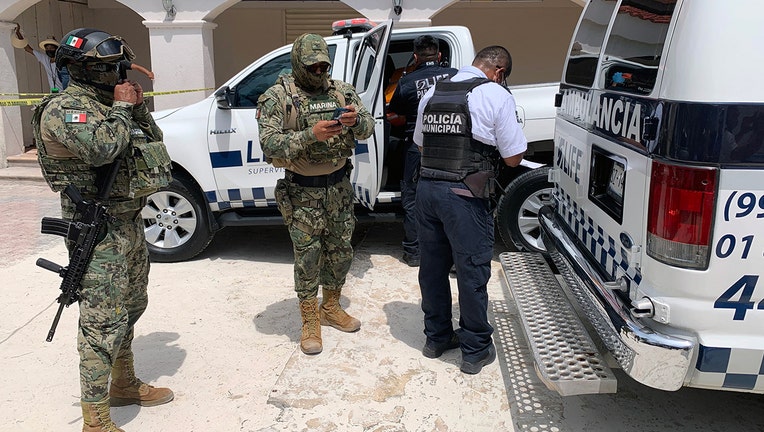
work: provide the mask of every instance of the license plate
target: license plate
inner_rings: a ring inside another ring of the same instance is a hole
[[[606,151],[596,146],[592,146],[592,164],[590,168],[589,193],[588,196],[591,201],[610,215],[620,224],[622,221],[626,171],[626,160],[622,157]]]
[[[623,199],[625,172],[623,165],[618,162],[614,162],[612,167],[608,186],[606,192],[609,195],[613,198],[622,203]]]

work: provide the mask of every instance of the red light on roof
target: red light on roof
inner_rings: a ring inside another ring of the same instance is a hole
[[[336,32],[340,30],[357,28],[357,29],[365,31],[369,30],[377,24],[365,18],[355,18],[353,19],[338,20],[332,23],[332,30]]]

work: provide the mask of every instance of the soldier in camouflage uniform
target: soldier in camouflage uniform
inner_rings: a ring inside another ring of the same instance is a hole
[[[80,357],[81,404],[83,415],[83,431],[120,431],[110,418],[110,407],[132,404],[151,406],[166,403],[174,398],[171,389],[152,387],[135,377],[131,347],[135,324],[146,308],[149,264],[140,210],[145,206],[145,197],[170,182],[170,159],[162,140],[162,135],[144,103],[142,90],[139,84],[120,80],[119,62],[135,58],[132,51],[120,38],[94,29],[77,29],[64,36],[56,56],[57,68],[68,66],[72,81],[63,93],[46,97],[35,110],[32,123],[38,148],[38,157],[46,180],[54,191],[60,192],[69,184],[76,186],[86,200],[94,200],[98,193],[99,184],[117,160],[121,160],[111,194],[104,204],[113,220],[109,222],[103,239],[97,246],[81,285],[79,308],[78,350]],[[61,193],[62,217],[76,221],[80,216],[67,196]]]
[[[349,160],[357,139],[365,139],[372,134],[375,122],[351,85],[329,78],[330,60],[326,43],[322,37],[314,34],[302,34],[294,43],[291,55],[292,72],[282,77],[258,99],[260,140],[264,154],[274,166],[285,168],[285,178],[278,181],[275,191],[280,210],[288,227],[294,250],[294,278],[302,319],[301,350],[308,355],[322,352],[321,325],[329,325],[345,332],[354,332],[360,328],[360,321],[346,313],[339,304],[340,294],[352,261],[351,237],[354,229],[353,192],[349,179],[352,166]],[[341,107],[349,109],[337,120],[331,120],[335,109]],[[323,294],[320,307],[316,298],[319,284]]]

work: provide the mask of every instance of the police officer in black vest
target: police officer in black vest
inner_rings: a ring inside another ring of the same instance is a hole
[[[462,352],[461,371],[468,374],[477,374],[497,357],[492,339],[493,329],[487,318],[487,283],[490,277],[494,238],[494,226],[490,203],[496,171],[500,162],[512,167],[519,165],[527,148],[527,142],[517,121],[514,97],[503,84],[511,71],[512,63],[510,53],[502,46],[491,46],[479,51],[471,66],[462,67],[452,78],[439,81],[420,101],[413,139],[421,147],[422,155],[420,177],[417,188],[416,208],[421,259],[419,278],[424,316],[424,332],[427,338],[422,354],[429,358],[438,358],[444,351],[460,347]],[[449,274],[452,264],[456,268],[460,313],[458,330],[454,331],[452,323],[452,303]]]
[[[420,99],[438,80],[452,76],[458,71],[454,68],[440,66],[441,56],[438,39],[429,35],[418,36],[414,41],[414,70],[401,78],[390,100],[388,109],[399,115],[405,116],[406,120],[404,142],[404,153],[403,176],[401,183],[402,204],[404,211],[404,237],[402,245],[404,250],[403,259],[408,265],[414,267],[419,265],[420,259],[415,212],[416,180],[419,171],[421,154],[412,139],[417,118],[417,111]]]

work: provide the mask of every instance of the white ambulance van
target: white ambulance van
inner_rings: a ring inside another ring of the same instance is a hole
[[[755,0],[590,0],[584,9],[572,40],[557,101],[554,163],[551,172],[553,204],[541,209],[539,219],[547,251],[564,282],[563,294],[546,275],[551,269],[532,255],[502,254],[503,269],[525,324],[543,323],[545,331],[526,325],[542,378],[564,394],[616,391],[606,361],[591,354],[591,343],[601,342],[628,375],[647,386],[674,391],[684,386],[764,394],[764,281],[759,278],[764,269],[764,88],[755,77],[764,67],[764,1]],[[534,281],[522,280],[513,267],[534,269]],[[580,315],[568,313],[575,299]],[[585,328],[599,337],[587,340]]]

